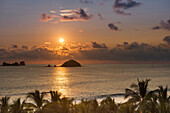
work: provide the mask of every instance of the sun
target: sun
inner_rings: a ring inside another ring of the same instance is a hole
[[[60,43],[64,42],[64,40],[65,39],[61,38],[59,40]]]

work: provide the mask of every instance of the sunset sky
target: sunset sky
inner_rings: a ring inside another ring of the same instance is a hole
[[[148,0],[150,1],[142,0],[0,0],[0,54],[1,56],[0,61],[11,61],[20,59],[28,61],[37,61],[41,60],[48,61],[53,61],[69,59],[71,58],[81,60],[110,61],[170,61],[170,0]],[[64,42],[59,42],[60,37],[64,39]]]

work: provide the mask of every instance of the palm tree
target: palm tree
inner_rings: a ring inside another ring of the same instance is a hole
[[[141,82],[138,78],[137,81],[138,79],[138,84],[132,84],[130,87],[134,89],[134,90],[128,88],[124,90],[126,91],[125,98],[130,97],[128,101],[131,102],[141,102],[145,97],[148,93],[147,91],[148,83],[150,80],[151,79],[141,80]]]
[[[58,113],[70,113],[72,111],[73,107],[73,100],[75,99],[71,98],[73,99],[69,99],[65,97],[64,96],[61,100],[59,110],[61,111]]]
[[[164,90],[163,86],[159,86],[158,85],[159,89],[157,89],[158,95],[158,99],[159,103],[158,104],[159,112],[164,113],[170,113],[170,95],[168,98],[167,93],[167,89],[168,89],[167,85],[165,89]]]
[[[164,90],[163,86],[157,86],[160,88],[153,91],[149,94],[148,92],[147,98],[143,99],[145,100],[141,103],[141,105],[139,109],[144,112],[159,113],[170,113],[170,95],[168,98],[167,93],[167,89],[168,89],[167,85],[165,89]]]
[[[82,99],[80,104],[77,105],[78,110],[79,112],[77,113],[81,112],[79,113],[89,113],[90,111],[90,100],[84,100]]]
[[[163,86],[157,86],[160,88],[157,90],[159,93],[159,98],[165,101],[169,101],[170,99],[170,95],[168,98],[167,92],[168,88],[167,85],[165,89],[164,90]]]
[[[10,97],[5,96],[4,98],[3,96],[1,100],[0,98],[1,105],[0,103],[1,109],[1,113],[8,113],[9,105],[9,101]]]
[[[51,99],[52,102],[57,102],[61,101],[60,96],[61,98],[61,93],[60,93],[57,91],[50,91]]]
[[[119,108],[118,111],[119,111],[118,113],[140,113],[140,112],[137,111],[135,110],[137,106],[129,102],[123,103],[119,105]],[[143,113],[142,111],[141,113]],[[144,113],[145,113],[145,112]]]
[[[117,112],[118,108],[118,107],[115,102],[114,99],[110,98],[112,97],[107,97],[106,99],[102,100],[100,107],[102,112],[102,113],[108,111],[109,113],[112,112],[110,113],[114,112]]]
[[[90,101],[91,110],[90,108],[91,112],[96,113],[98,113],[99,105],[96,99],[94,99]]]
[[[150,91],[144,99],[140,104],[140,106],[138,108],[139,111],[143,113],[159,113],[158,110],[159,112],[158,107],[158,101],[157,103],[158,97],[155,93],[156,93],[154,89],[154,91]]]
[[[13,103],[10,108],[10,113],[26,113],[26,110],[24,110],[25,103],[25,99],[21,104],[21,99],[20,98],[14,101],[13,102]]]
[[[35,90],[35,92],[28,93],[27,98],[28,98],[34,102],[35,103],[29,103],[29,106],[36,108],[37,108],[41,109],[43,105],[44,104],[48,101],[44,99],[44,97],[46,93],[41,93],[37,90]],[[27,105],[28,105],[28,104],[27,103]]]

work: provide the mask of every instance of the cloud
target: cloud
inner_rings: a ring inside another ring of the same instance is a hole
[[[66,56],[65,56],[64,52],[61,57],[61,55],[59,55],[59,51],[53,50],[51,50],[47,48],[39,47],[40,48],[36,48],[29,50],[21,50],[23,51],[12,50],[0,49],[0,55],[3,57],[0,57],[0,61],[3,61],[1,62],[8,60],[24,60],[28,61],[37,60],[54,60],[63,59],[67,59],[70,57]]]
[[[28,49],[28,46],[23,45],[21,48],[24,49]]]
[[[48,45],[52,44],[50,43],[52,42],[46,42],[43,44]]]
[[[108,24],[108,26],[110,29],[111,30],[118,31],[120,29],[115,25],[113,24],[115,23],[112,23]]]
[[[128,45],[129,43],[128,42],[124,42],[124,45]]]
[[[167,36],[162,40],[168,43],[169,45],[170,43],[170,36]]]
[[[100,20],[104,20],[103,16],[99,13],[97,15],[99,16]]]
[[[112,7],[114,11],[116,14],[125,15],[131,15],[131,13],[127,13],[123,11],[121,11],[124,10],[135,7],[142,5],[140,4],[142,3],[131,0],[127,0],[127,2],[122,2],[122,0],[115,0],[115,1]],[[121,10],[119,9],[123,9]]]
[[[146,43],[131,42],[133,43],[125,42],[121,43],[123,44],[118,44],[112,48],[108,48],[104,43],[100,44],[96,42],[87,43],[83,44],[79,43],[78,44],[72,43],[65,45],[61,48],[61,46],[57,46],[56,48],[39,46],[29,49],[7,49],[1,48],[0,51],[0,60],[1,62],[11,60],[17,60],[34,61],[39,60],[43,61],[60,60],[64,60],[68,59],[73,58],[80,60],[88,60],[109,61],[121,61],[119,62],[128,61],[170,61],[170,36],[166,36],[163,40],[168,43],[166,44],[153,45]]]
[[[160,24],[161,28],[166,30],[170,30],[170,20],[166,21],[168,22],[161,21]]]
[[[153,30],[157,30],[162,28],[160,26],[156,26],[151,29]]]
[[[113,9],[127,9],[135,7],[142,5],[140,4],[142,3],[131,0],[127,0],[127,2],[122,2],[122,0],[115,0],[115,2],[113,6]]]
[[[51,9],[50,13],[55,14],[57,12],[52,10]]]
[[[170,31],[170,20],[164,21],[162,20],[159,24],[159,25],[153,27],[152,30],[157,30],[162,29]]]
[[[67,50],[65,51],[70,50],[66,47],[62,47],[58,50]]]
[[[170,18],[167,22],[170,24]]]
[[[18,47],[18,45],[11,45],[13,49],[19,48]]]
[[[96,42],[92,42],[92,47],[95,48],[109,48],[103,43],[104,44],[99,44]]]
[[[86,11],[80,8],[79,10],[70,10],[72,11],[68,10],[70,11],[66,13],[68,14],[61,14],[64,15],[60,17],[60,21],[85,21],[89,20],[94,16],[90,14],[88,14],[85,12]]]
[[[113,11],[117,14],[124,15],[128,15],[126,16],[131,15],[131,13],[127,13],[123,11],[119,10],[115,10]]]
[[[72,9],[63,9],[65,10],[61,10],[58,12],[63,13],[71,13],[75,11]]]
[[[49,11],[49,14],[44,13],[40,15],[40,17],[41,21],[48,22],[54,24],[58,24],[59,22],[72,21],[86,21],[90,20],[93,16],[92,14],[88,14],[87,11],[87,9],[83,9],[81,8],[77,10],[71,9],[63,9],[59,11],[59,15],[58,13],[57,15],[55,11]]]
[[[51,15],[44,13],[40,15],[41,22],[42,21],[43,21],[47,22],[53,19],[54,19],[55,15]]]
[[[145,43],[141,43],[135,42],[131,43],[125,42],[127,43],[119,44],[115,47],[110,49],[98,49],[84,50],[80,50],[78,53],[77,57],[81,56],[82,58],[90,60],[98,60],[103,61],[101,60],[107,61],[105,60],[112,61],[147,61],[170,61],[170,46],[168,46],[164,44],[162,44],[155,46]]]
[[[88,4],[93,3],[93,1],[91,0],[80,0],[81,3]]]

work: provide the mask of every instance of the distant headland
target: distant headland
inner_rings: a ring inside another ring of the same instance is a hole
[[[12,63],[8,63],[4,62],[3,61],[2,66],[25,66],[26,65],[24,61],[19,62],[21,63],[16,62]]]

